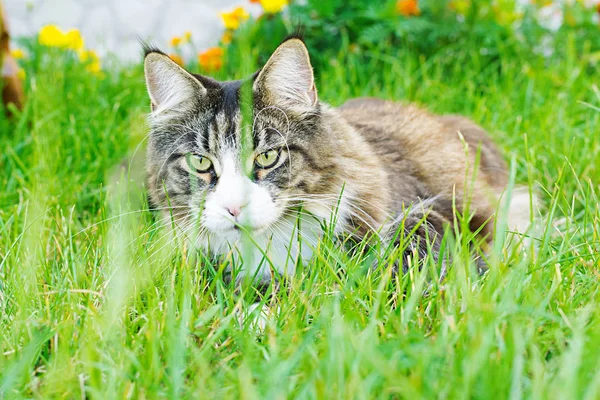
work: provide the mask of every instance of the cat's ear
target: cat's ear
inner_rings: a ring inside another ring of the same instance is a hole
[[[162,53],[153,51],[146,54],[144,61],[144,67],[146,84],[151,102],[153,114],[158,114],[168,110],[174,111],[185,109],[191,105],[195,104],[196,100],[206,93],[206,89],[197,79],[176,63],[169,57]]]
[[[254,82],[254,91],[260,91],[265,90],[270,100],[275,103],[302,111],[313,109],[317,103],[317,91],[315,85],[313,72],[307,48],[300,39],[292,38],[282,43],[275,51],[260,72]]]

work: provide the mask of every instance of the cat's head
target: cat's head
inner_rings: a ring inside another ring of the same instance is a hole
[[[291,207],[308,194],[328,193],[332,191],[332,177],[337,173],[331,163],[331,138],[323,124],[322,106],[318,102],[313,73],[307,49],[301,40],[292,37],[279,46],[262,69],[247,80],[220,82],[210,78],[189,73],[160,51],[148,50],[145,59],[145,76],[152,107],[150,119],[151,130],[148,153],[149,191],[154,205],[183,220],[193,221],[208,233],[235,238],[241,225],[255,231],[266,229],[285,216]],[[242,118],[241,103],[246,98],[251,99],[249,116]]]

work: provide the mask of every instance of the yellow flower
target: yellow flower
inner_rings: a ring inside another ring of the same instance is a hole
[[[509,25],[522,18],[523,14],[519,12],[515,11],[514,7],[506,6],[501,4],[492,7],[494,14],[495,20],[501,25]]]
[[[169,54],[168,56],[176,63],[181,66],[185,65],[184,64],[183,58],[180,55],[176,54]]]
[[[176,36],[171,39],[170,44],[172,47],[176,47],[180,45],[182,42],[182,38],[177,36]]]
[[[280,12],[284,7],[288,5],[288,0],[260,0],[260,4],[261,4],[265,13],[271,13],[271,14]]]
[[[90,64],[86,66],[86,70],[94,74],[98,75],[102,75],[102,73],[101,64],[98,62],[93,62],[95,63],[90,63]]]
[[[100,62],[91,64],[86,68],[88,71],[98,75],[102,75],[102,70]]]
[[[45,25],[40,31],[38,37],[39,43],[45,46],[54,47],[63,47],[65,42],[64,35],[63,31],[55,25]]]
[[[79,58],[81,62],[86,63],[86,70],[92,73],[97,74],[101,73],[101,65],[100,60],[96,52],[92,50],[81,50],[79,53]]]
[[[572,27],[576,25],[577,24],[577,20],[572,11],[570,10],[566,10],[564,16],[564,20],[567,25],[567,26]]]
[[[173,37],[170,41],[170,45],[173,47],[177,47],[183,44],[189,43],[192,35],[190,31],[186,31],[181,37],[177,36]]]
[[[198,55],[198,60],[200,65],[204,70],[209,71],[217,71],[222,67],[223,63],[223,56],[224,52],[222,48],[218,47],[213,47],[203,52]]]
[[[66,49],[81,50],[84,46],[84,42],[79,31],[76,29],[72,29],[65,33],[55,25],[45,25],[40,31],[38,37],[39,43],[45,46],[51,47],[68,48]]]
[[[471,4],[470,0],[452,0],[449,5],[451,9],[455,11],[457,14],[465,16],[468,12],[471,6]]]
[[[228,30],[226,30],[223,34],[222,39],[221,37],[221,42],[226,45],[231,43],[233,36],[233,35],[232,31]]]
[[[237,7],[232,11],[228,13],[220,13],[223,23],[226,29],[234,30],[238,29],[241,23],[249,18],[249,14],[245,9],[241,7]]]
[[[11,55],[14,59],[19,60],[17,59],[22,59],[25,57],[25,53],[20,49],[15,49],[11,50]]]
[[[79,58],[81,62],[95,62],[99,61],[99,58],[96,52],[92,50],[83,50],[79,52],[78,51]]]
[[[24,81],[26,77],[26,73],[24,69],[22,68],[20,68],[17,72],[17,76],[20,80]]]
[[[412,16],[418,16],[421,14],[421,10],[419,9],[417,0],[398,0],[396,3],[396,12],[400,15],[407,17]]]
[[[541,7],[545,7],[552,4],[552,0],[531,0],[532,4]]]
[[[80,50],[84,48],[84,41],[80,33],[77,29],[70,29],[65,35],[65,47],[71,49],[76,50]]]

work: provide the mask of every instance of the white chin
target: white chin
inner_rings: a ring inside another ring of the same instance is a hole
[[[209,231],[212,238],[208,240],[215,243],[212,244],[221,243],[235,244],[240,240],[241,236],[241,232],[237,229],[231,228],[232,229]]]

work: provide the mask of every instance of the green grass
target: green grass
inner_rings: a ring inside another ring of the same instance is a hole
[[[544,61],[534,56],[516,59],[507,56],[492,64],[480,64],[477,49],[465,48],[424,59],[397,48],[374,54],[341,56],[328,70],[318,71],[320,99],[336,105],[353,96],[366,95],[418,102],[439,113],[464,113],[487,128],[516,168],[516,182],[537,187],[548,218],[537,237],[538,255],[529,257],[508,249],[494,255],[490,272],[482,278],[475,275],[464,237],[456,238],[454,263],[445,282],[424,292],[426,273],[412,272],[391,284],[388,263],[369,273],[368,262],[324,239],[317,254],[278,296],[280,311],[259,338],[249,324],[239,325],[237,309],[247,307],[219,277],[223,266],[191,259],[158,228],[144,201],[143,155],[147,131],[143,114],[149,109],[140,66],[124,69],[108,68],[104,79],[88,75],[72,58],[37,48],[27,65],[29,102],[21,115],[12,122],[0,117],[2,149],[0,161],[0,397],[13,398],[424,398],[599,398],[600,394],[599,232],[600,228],[600,93],[597,69],[590,67],[585,54]]]

